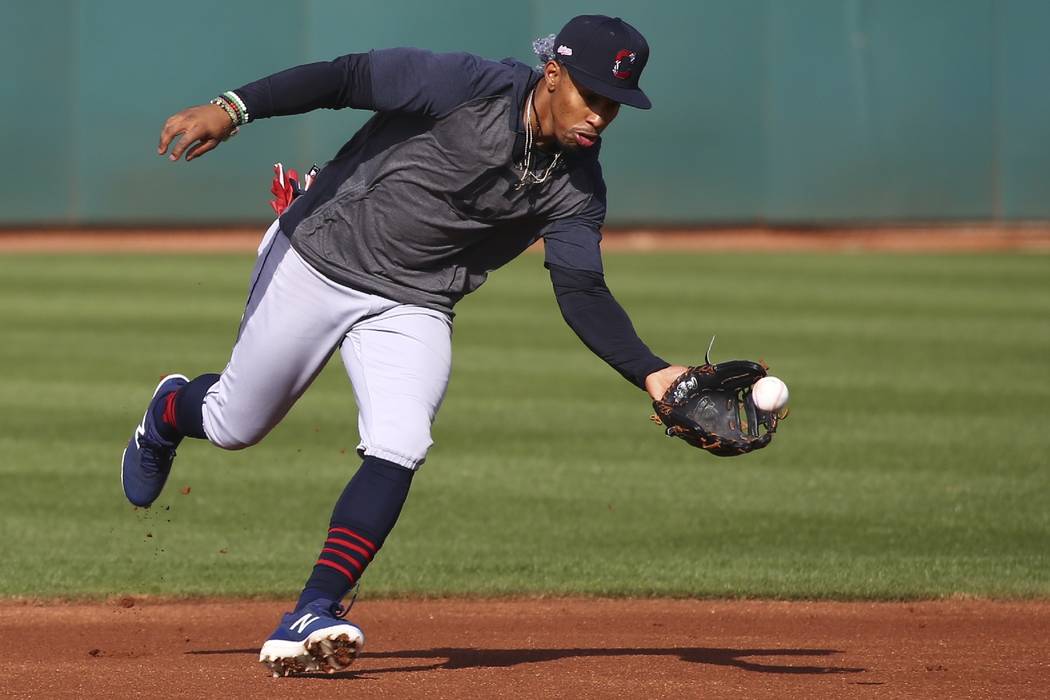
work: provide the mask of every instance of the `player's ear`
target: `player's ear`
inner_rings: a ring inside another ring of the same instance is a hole
[[[550,93],[554,90],[564,74],[564,69],[556,60],[549,60],[544,67],[544,79],[546,88]]]

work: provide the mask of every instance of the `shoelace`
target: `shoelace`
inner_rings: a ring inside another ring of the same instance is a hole
[[[176,454],[175,449],[169,444],[150,438],[147,432],[137,439],[140,452],[140,462],[143,472],[150,476],[155,476],[165,468],[169,468]],[[166,453],[166,457],[162,456]]]
[[[359,581],[351,591],[351,598],[349,603],[344,606],[342,603],[336,603],[332,610],[333,615],[338,619],[343,619],[345,618],[356,601],[361,585]]]

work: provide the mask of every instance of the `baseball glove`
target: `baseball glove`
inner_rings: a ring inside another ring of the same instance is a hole
[[[678,437],[695,446],[719,456],[735,456],[766,447],[771,441],[780,419],[785,415],[758,409],[751,399],[751,386],[767,374],[767,368],[762,364],[744,360],[733,360],[712,365],[707,356],[702,366],[691,367],[676,379],[661,399],[653,402],[656,413],[653,419],[666,426],[666,434],[671,437]]]

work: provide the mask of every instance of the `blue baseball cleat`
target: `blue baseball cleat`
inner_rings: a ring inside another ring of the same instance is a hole
[[[155,412],[159,401],[188,382],[187,378],[180,374],[171,374],[164,377],[156,388],[141,422],[130,439],[122,457],[122,484],[125,495],[132,504],[142,507],[149,507],[160,494],[168,477],[175,455],[175,449],[181,441],[181,437],[173,442],[165,439],[159,434],[156,425]]]
[[[355,625],[339,618],[346,613],[329,599],[318,599],[293,612],[284,615],[279,625],[262,647],[259,661],[270,669],[275,677],[289,675],[293,673],[316,672],[333,673],[347,669],[364,646],[364,632]]]

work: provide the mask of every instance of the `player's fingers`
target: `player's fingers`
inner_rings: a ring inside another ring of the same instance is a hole
[[[189,148],[186,153],[186,160],[189,161],[199,157],[212,150],[221,142],[217,139],[207,139],[209,140],[202,141]]]
[[[183,133],[173,149],[169,158],[172,161],[177,161],[189,147],[202,138],[202,134],[200,129],[196,127],[190,127]]]
[[[162,129],[158,145],[158,155],[164,155],[173,140],[184,128],[180,126],[175,117],[171,117],[165,123]]]

